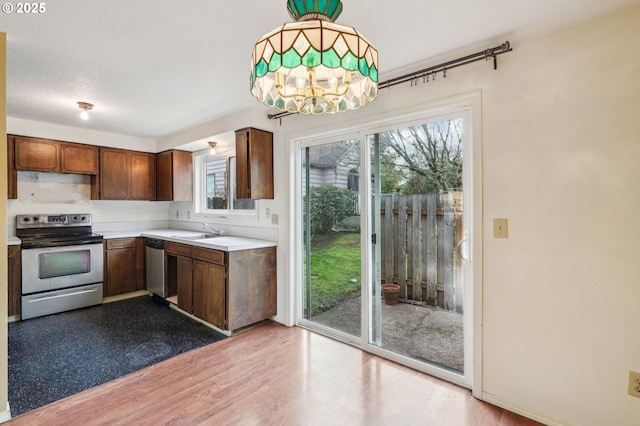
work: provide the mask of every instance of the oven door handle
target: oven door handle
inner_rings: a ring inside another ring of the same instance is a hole
[[[73,291],[66,293],[54,295],[52,296],[44,295],[40,297],[35,297],[29,300],[29,303],[32,303],[45,301],[60,298],[67,297],[73,295],[77,295],[89,293],[93,293],[97,291],[98,290],[94,288],[94,289],[83,290],[77,291]]]

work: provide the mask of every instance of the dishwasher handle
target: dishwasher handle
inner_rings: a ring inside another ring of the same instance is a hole
[[[145,243],[146,247],[148,247],[156,249],[164,250],[164,240],[153,238],[145,238]]]

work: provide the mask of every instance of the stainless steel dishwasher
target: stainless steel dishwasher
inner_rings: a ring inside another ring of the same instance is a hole
[[[147,290],[163,298],[166,298],[165,283],[164,250],[164,241],[159,239],[151,238],[145,238],[146,252],[146,282]]]

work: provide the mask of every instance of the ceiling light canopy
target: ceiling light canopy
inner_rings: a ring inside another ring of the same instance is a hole
[[[282,25],[264,36],[256,43],[251,60],[251,73],[250,82],[252,94],[261,102],[282,111],[306,114],[328,114],[358,109],[376,98],[378,90],[378,52],[360,33],[353,28],[333,23],[342,11],[342,2],[338,0],[287,0],[288,13],[297,21]]]
[[[215,155],[216,151],[217,142],[213,142],[211,141],[207,143],[210,147],[210,155]]]
[[[80,118],[84,120],[88,120],[89,116],[88,111],[92,110],[93,109],[93,105],[89,103],[85,102],[76,102],[78,103],[78,107],[83,110],[80,115]]]

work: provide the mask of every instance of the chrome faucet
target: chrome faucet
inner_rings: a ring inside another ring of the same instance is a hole
[[[222,233],[220,229],[217,229],[206,223],[203,223],[202,227],[203,229],[207,229],[207,228],[215,235],[222,235]]]

